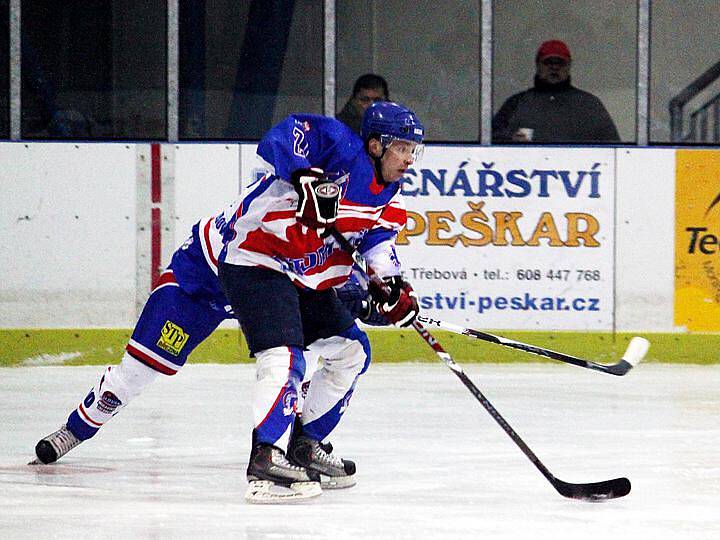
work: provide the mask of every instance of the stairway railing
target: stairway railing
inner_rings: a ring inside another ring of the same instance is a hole
[[[669,102],[671,142],[710,142],[715,143],[720,142],[720,93],[710,97],[707,101],[689,114],[689,126],[687,132],[684,132],[684,118],[686,105],[694,98],[720,77],[720,61],[707,70]]]

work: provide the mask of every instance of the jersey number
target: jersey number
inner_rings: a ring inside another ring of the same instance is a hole
[[[300,157],[307,158],[307,154],[308,144],[305,140],[304,132],[297,127],[293,127],[293,139],[294,137],[293,151],[295,155]]]

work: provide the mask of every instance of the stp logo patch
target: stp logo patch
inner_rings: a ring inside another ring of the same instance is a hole
[[[160,338],[156,345],[160,348],[168,352],[174,356],[178,356],[189,338],[189,334],[184,331],[181,327],[168,320],[164,325],[162,329]]]

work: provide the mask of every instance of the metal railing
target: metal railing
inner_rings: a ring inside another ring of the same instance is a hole
[[[671,142],[720,143],[720,93],[715,94],[689,114],[689,124],[687,132],[684,131],[684,119],[688,103],[720,78],[720,61],[711,67],[684,89],[676,96],[670,100],[669,106],[670,114],[670,120]]]

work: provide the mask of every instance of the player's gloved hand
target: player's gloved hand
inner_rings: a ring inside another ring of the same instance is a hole
[[[353,318],[359,318],[367,312],[367,308],[369,292],[357,282],[350,280],[341,287],[335,289],[338,298],[348,310],[351,314]]]
[[[359,319],[365,324],[372,326],[388,326],[392,324],[385,315],[381,313],[379,308],[380,304],[376,302],[369,296],[366,301],[364,301],[365,309],[364,313],[360,315]]]
[[[390,323],[400,327],[406,327],[411,325],[415,318],[419,313],[419,307],[416,294],[408,282],[404,281],[400,276],[395,276],[388,278],[384,278],[382,287],[371,281],[370,291],[374,301],[377,303],[379,313],[385,317]]]
[[[323,170],[318,167],[296,169],[291,175],[291,182],[299,197],[295,216],[302,224],[315,229],[331,227],[336,220],[341,192],[340,186],[326,177]]]
[[[364,323],[373,326],[386,326],[391,324],[378,310],[378,304],[372,300],[369,291],[358,283],[351,280],[341,287],[336,289],[337,296],[354,318],[359,319]]]

